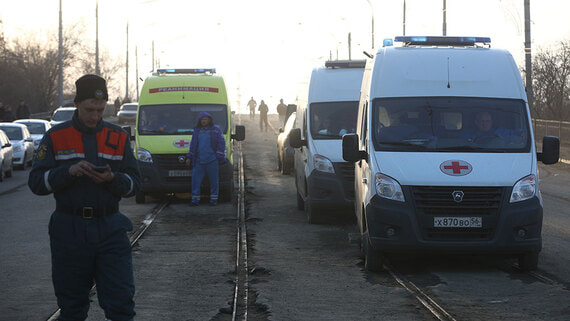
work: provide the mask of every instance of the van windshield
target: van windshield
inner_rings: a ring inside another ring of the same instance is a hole
[[[531,141],[525,102],[521,100],[465,97],[410,97],[408,98],[382,98],[374,100],[373,105],[371,128],[375,149],[381,151],[478,152],[490,152],[521,153],[530,151]]]
[[[138,122],[137,126],[139,135],[188,135],[192,133],[198,122],[198,117],[201,112],[208,112],[212,117],[215,125],[219,126],[224,133],[228,131],[227,110],[227,106],[219,104],[167,104],[163,105],[148,105],[140,106]]]
[[[313,139],[341,139],[344,134],[355,132],[358,109],[358,101],[349,101],[347,102],[332,102],[312,103],[310,107],[310,129]]]

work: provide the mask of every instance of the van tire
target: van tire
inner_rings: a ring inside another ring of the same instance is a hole
[[[135,200],[137,204],[144,204],[146,200],[146,194],[143,192],[137,192],[135,196]]]
[[[281,158],[278,150],[277,155],[278,169],[282,174],[283,172],[282,173],[283,168],[283,165],[281,161]]]
[[[523,271],[529,271],[536,270],[538,266],[538,257],[539,253],[536,251],[532,251],[523,254],[518,257],[518,262],[519,268]]]
[[[219,195],[219,201],[222,202],[231,202],[233,198],[233,194],[234,190],[233,181],[229,184],[220,186]]]
[[[367,271],[377,272],[383,270],[384,261],[385,261],[384,255],[380,252],[375,250],[370,243],[369,233],[367,232],[361,235],[361,248],[364,255],[364,266]]]
[[[308,223],[313,224],[321,224],[325,223],[325,221],[323,217],[323,212],[320,210],[316,209],[310,199],[311,198],[308,198],[306,203],[307,209],[306,207]]]

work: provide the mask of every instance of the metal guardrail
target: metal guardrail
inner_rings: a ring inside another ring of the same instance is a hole
[[[570,164],[570,122],[549,120],[537,119],[533,119],[532,121],[536,144],[538,152],[542,150],[542,140],[544,136],[555,136],[559,137],[560,141],[560,161],[567,164]]]

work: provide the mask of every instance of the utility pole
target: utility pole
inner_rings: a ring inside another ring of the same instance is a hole
[[[128,42],[129,35],[129,31],[128,33],[129,24],[127,20],[126,33],[126,87],[125,100],[128,101],[129,95],[129,87],[128,82],[129,74],[128,69],[129,71],[129,50],[128,52],[129,46],[129,40]]]
[[[152,42],[152,68],[151,72],[154,72],[155,68],[155,62],[154,53],[155,51],[154,46],[155,48],[154,43],[154,39]]]
[[[99,47],[98,28],[98,0],[96,3],[96,13],[95,11],[96,19],[96,43],[95,62],[95,74],[100,75],[99,56]]]
[[[524,0],[525,18],[525,52],[526,74],[526,90],[528,103],[532,112],[533,110],[533,106],[534,100],[532,78],[532,66],[531,43],[531,31],[530,8],[530,0]]]
[[[404,0],[403,3],[403,34],[401,35],[405,36],[406,34],[406,1]]]
[[[372,40],[371,45],[372,43],[372,49],[374,49],[374,14],[374,10],[372,4],[370,0],[367,0],[367,1],[371,8],[371,36]]]
[[[58,60],[59,68],[58,73],[58,103],[57,101],[58,106],[63,106],[63,51],[62,18],[62,0],[59,0],[59,29]]]
[[[139,100],[139,84],[138,65],[138,46],[135,46],[135,61],[136,67],[135,65],[136,74],[135,76],[136,86],[137,103]]]
[[[446,0],[443,0],[443,36],[446,36],[447,34],[446,16]]]
[[[350,61],[351,59],[351,34],[349,31],[348,36],[348,55]]]

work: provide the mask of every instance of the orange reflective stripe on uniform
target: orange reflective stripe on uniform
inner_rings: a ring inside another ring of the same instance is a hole
[[[82,134],[78,130],[71,126],[70,127],[55,131],[51,132],[50,136],[53,143],[53,150],[54,156],[56,160],[66,160],[76,158],[85,158],[84,148],[82,140]]]
[[[97,141],[98,157],[105,159],[112,160],[123,160],[125,144],[127,140],[126,133],[122,131],[116,129],[105,127],[102,131],[97,132]]]

